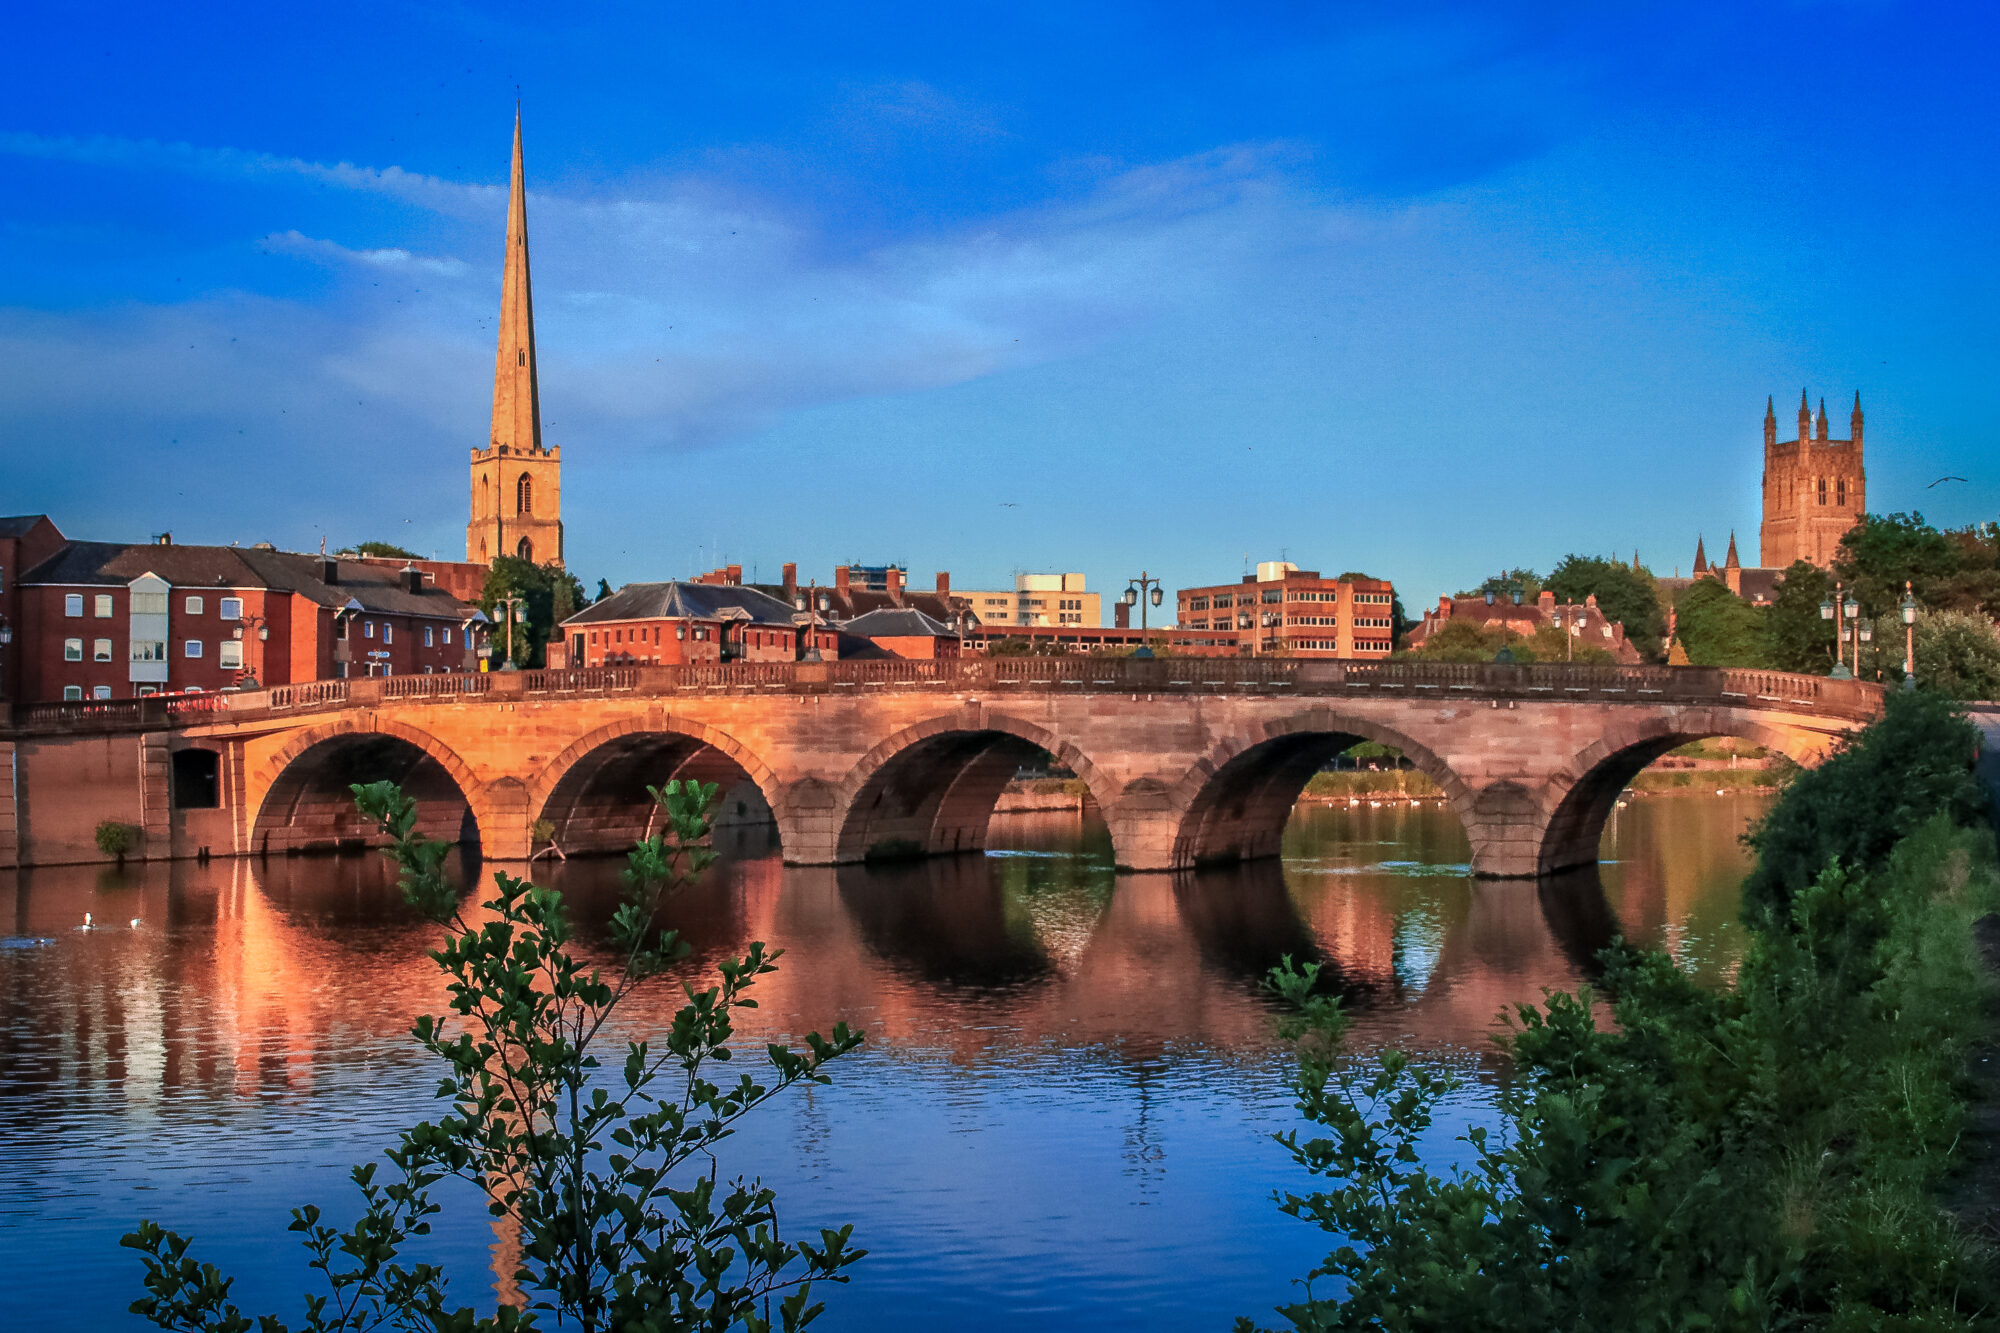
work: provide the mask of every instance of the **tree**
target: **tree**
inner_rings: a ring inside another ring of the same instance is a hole
[[[1654,659],[1660,654],[1666,623],[1652,575],[1620,560],[1573,555],[1566,556],[1550,575],[1546,585],[1564,603],[1581,603],[1594,594],[1598,608],[1607,619],[1623,624],[1627,637],[1643,659]]]
[[[1765,616],[1766,645],[1764,662],[1774,670],[1824,675],[1834,663],[1835,630],[1831,621],[1821,617],[1820,604],[1833,596],[1833,581],[1827,574],[1805,560],[1794,562],[1785,572]]]
[[[1676,634],[1691,665],[1756,667],[1767,665],[1768,637],[1765,609],[1751,606],[1715,578],[1698,579],[1683,592],[1676,602]]]
[[[1490,630],[1471,620],[1451,619],[1435,628],[1421,647],[1407,651],[1403,656],[1411,660],[1439,662],[1475,663],[1493,661],[1501,647],[1521,639],[1496,627]]]
[[[1965,567],[1960,547],[1914,512],[1884,516],[1866,515],[1843,536],[1832,570],[1846,591],[1854,594],[1867,615],[1883,613],[1903,597],[1905,582],[1910,583],[1919,602],[1926,607],[1942,607],[1959,592],[1954,586]]]
[[[614,594],[606,579],[600,578],[594,601],[599,602],[607,600]]]
[[[507,652],[507,627],[503,622],[502,598],[522,597],[527,621],[514,624],[514,660],[519,666],[540,666],[545,660],[545,644],[558,633],[559,624],[584,603],[583,587],[573,575],[555,565],[537,565],[517,557],[502,556],[493,560],[479,600],[480,608],[495,620],[494,649],[496,655]]]
[[[1533,602],[1545,584],[1543,580],[1533,569],[1515,568],[1485,579],[1474,589],[1458,592],[1455,596],[1463,598],[1482,597],[1491,590],[1498,599],[1507,599],[1518,593],[1521,602]]]
[[[365,541],[345,550],[341,554],[353,554],[361,556],[397,558],[415,560],[424,558],[416,553],[398,545],[382,541]]]
[[[664,894],[705,868],[715,786],[675,780],[651,791],[667,827],[632,851],[624,901],[608,925],[618,967],[609,978],[570,952],[571,927],[560,893],[496,872],[486,921],[466,918],[442,870],[450,848],[416,833],[416,804],[389,782],[355,787],[358,806],[390,835],[405,897],[447,931],[433,958],[450,980],[452,1017],[420,1016],[413,1033],[446,1068],[439,1088],[450,1110],[403,1133],[381,1181],[376,1162],[351,1171],[363,1203],[359,1221],[338,1233],[312,1204],[293,1211],[292,1225],[330,1291],[307,1297],[307,1330],[512,1330],[536,1327],[536,1311],[584,1331],[800,1328],[818,1315],[811,1284],[835,1281],[864,1253],[849,1247],[850,1229],[821,1230],[816,1240],[782,1239],[772,1192],[757,1180],[718,1184],[711,1151],[742,1118],[792,1085],[828,1083],[825,1066],[862,1042],[840,1024],[829,1038],[808,1034],[803,1052],[771,1044],[765,1077],[714,1078],[713,1068],[732,1059],[733,1016],[781,954],[759,942],[718,966],[718,982],[704,990],[682,982],[685,1001],[657,1045],[632,1040],[601,1056],[616,1009],[686,956],[689,948],[656,920]],[[450,1178],[481,1191],[491,1214],[520,1233],[520,1261],[513,1278],[530,1302],[483,1319],[448,1303],[447,1275],[432,1263],[402,1263],[400,1252],[441,1210],[431,1191]],[[245,1333],[252,1325],[228,1299],[231,1280],[187,1257],[190,1241],[147,1220],[122,1243],[143,1255],[147,1295],[131,1308],[166,1329]],[[285,1324],[266,1315],[256,1327],[282,1333]]]
[[[1953,700],[2000,700],[2000,640],[1993,625],[1985,616],[1951,611],[1920,611],[1915,626],[1915,673],[1919,686],[1940,693]],[[1885,635],[1878,629],[1877,644],[1886,650],[1893,642],[1894,676],[1901,676],[1902,646],[1899,635],[1885,644]],[[1891,623],[1900,631],[1900,618]]]

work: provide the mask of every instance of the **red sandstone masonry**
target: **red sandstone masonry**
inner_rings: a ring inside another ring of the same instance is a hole
[[[145,699],[128,705],[22,709],[13,736],[40,756],[26,770],[18,839],[22,860],[75,859],[76,832],[39,822],[41,790],[69,790],[89,805],[153,816],[140,772],[94,785],[63,777],[69,751],[83,764],[118,737],[138,768],[134,735],[222,751],[228,811],[167,811],[164,847],[148,837],[147,856],[283,848],[355,833],[346,782],[399,775],[426,793],[427,824],[444,837],[468,811],[490,858],[524,859],[536,819],[557,823],[558,839],[601,848],[641,835],[649,812],[642,785],[679,774],[723,782],[743,806],[768,805],[789,862],[815,864],[853,860],[888,846],[943,852],[983,846],[986,816],[1020,759],[1044,748],[1079,774],[1107,819],[1120,865],[1142,871],[1273,853],[1300,786],[1327,756],[1360,737],[1399,746],[1443,787],[1471,838],[1477,874],[1526,877],[1594,859],[1603,813],[1636,768],[1670,746],[1705,735],[1738,735],[1809,763],[1880,707],[1876,688],[1815,678],[1709,669],[1437,666],[1283,661],[963,660],[631,669],[324,683],[221,698],[196,712]]]

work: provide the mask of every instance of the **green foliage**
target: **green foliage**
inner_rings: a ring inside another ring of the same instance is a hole
[[[421,555],[395,544],[382,541],[364,541],[342,552],[342,554],[353,554],[361,556],[397,558],[412,560],[422,559]]]
[[[1785,919],[1792,899],[1815,881],[1831,862],[1865,876],[1883,864],[1896,843],[1938,814],[1969,824],[1983,817],[1987,794],[1970,769],[1978,732],[1941,697],[1921,692],[1888,695],[1885,716],[1850,740],[1817,767],[1804,771],[1746,839],[1759,858],[1744,886],[1746,916],[1767,924]]]
[[[1767,664],[1768,651],[1767,610],[1752,606],[1715,579],[1699,579],[1682,592],[1676,603],[1676,632],[1692,666],[1762,667]]]
[[[1915,673],[1920,686],[1957,700],[2000,700],[2000,641],[1993,624],[1985,615],[1950,611],[1920,611],[1915,626]],[[1899,619],[1892,623],[1891,638],[1878,628],[1877,647],[1893,657],[1893,677],[1900,678],[1902,661],[1901,626]]]
[[[803,1051],[768,1045],[766,1072],[721,1079],[715,1069],[732,1061],[733,1014],[756,1004],[748,993],[781,955],[759,943],[718,966],[715,985],[680,984],[685,1000],[659,1042],[611,1042],[609,1022],[620,1005],[688,954],[687,946],[657,922],[664,895],[705,868],[715,786],[676,780],[651,790],[667,827],[631,852],[623,902],[608,925],[619,966],[610,977],[577,958],[561,894],[500,872],[483,920],[466,918],[442,871],[449,846],[416,834],[416,804],[390,782],[354,787],[359,807],[389,834],[405,897],[447,932],[433,958],[449,980],[451,1016],[418,1017],[414,1035],[446,1068],[438,1089],[448,1111],[405,1132],[385,1160],[353,1168],[363,1210],[351,1228],[336,1231],[311,1204],[294,1211],[292,1222],[328,1292],[306,1296],[305,1330],[510,1330],[538,1328],[538,1315],[584,1330],[798,1329],[818,1316],[812,1283],[845,1281],[843,1270],[861,1257],[845,1227],[797,1242],[781,1238],[773,1192],[758,1181],[718,1182],[712,1151],[743,1117],[792,1085],[827,1083],[825,1065],[861,1044],[842,1023],[829,1038],[808,1034]],[[516,1281],[528,1304],[484,1318],[449,1304],[445,1272],[399,1256],[441,1210],[431,1192],[449,1177],[470,1183],[521,1241]],[[189,1241],[147,1220],[122,1242],[144,1256],[147,1296],[130,1307],[162,1328],[237,1333],[253,1326],[229,1300],[230,1279],[188,1257]],[[262,1333],[281,1333],[288,1326],[268,1315],[255,1323]]]
[[[1993,535],[1976,527],[1947,535],[1928,524],[1919,513],[1865,516],[1843,538],[1834,563],[1834,573],[1857,597],[1867,615],[1887,612],[1901,599],[1907,582],[1921,606],[1934,610],[1952,610],[2000,615],[2000,570],[1996,570]]]
[[[1553,625],[1540,625],[1532,636],[1513,633],[1496,624],[1487,627],[1470,620],[1456,619],[1446,622],[1431,633],[1420,648],[1407,650],[1402,656],[1408,660],[1464,663],[1493,662],[1505,646],[1516,663],[1549,662],[1605,663],[1617,660],[1609,650],[1579,638],[1572,639]]]
[[[137,844],[140,831],[132,825],[113,820],[103,820],[95,828],[95,844],[100,853],[122,860]]]
[[[478,604],[494,621],[492,640],[496,663],[507,650],[508,635],[502,598],[523,597],[527,622],[513,625],[513,660],[522,667],[541,666],[545,661],[545,649],[560,623],[584,603],[584,590],[575,576],[554,565],[538,565],[518,557],[502,556],[492,562]]]
[[[613,592],[607,580],[600,578],[597,591],[593,600],[598,603],[610,598]]]
[[[1490,591],[1499,599],[1509,599],[1517,593],[1522,603],[1533,603],[1544,586],[1543,578],[1530,568],[1515,568],[1485,579],[1475,588],[1458,592],[1456,596],[1461,598],[1482,597]]]
[[[1644,659],[1653,660],[1661,654],[1666,622],[1652,575],[1616,558],[1599,558],[1571,554],[1558,564],[1545,584],[1563,602],[1581,603],[1594,594],[1599,610],[1611,621],[1622,623],[1628,639]]]
[[[1307,1277],[1303,1298],[1278,1310],[1298,1330],[1431,1330],[1940,1329],[1981,1325],[1996,1309],[1986,1258],[1936,1205],[1934,1191],[1950,1168],[1963,1117],[1952,1080],[1982,1028],[1989,984],[1970,942],[1970,922],[2000,899],[1989,836],[1937,816],[1915,830],[1870,874],[1829,866],[1791,900],[1781,921],[1756,931],[1734,987],[1705,991],[1665,955],[1614,947],[1606,956],[1613,1022],[1601,1022],[1589,991],[1519,1007],[1507,1045],[1515,1073],[1500,1095],[1501,1128],[1468,1132],[1471,1165],[1439,1175],[1420,1166],[1420,1150],[1456,1081],[1391,1052],[1367,1068],[1338,1058],[1343,1016],[1316,985],[1316,967],[1280,966],[1271,985],[1294,1011],[1286,1032],[1299,1043],[1298,1108],[1324,1135],[1279,1137],[1319,1187],[1280,1196],[1280,1208],[1336,1236],[1335,1247]]]
[[[1833,596],[1834,589],[1832,577],[1803,559],[1788,566],[1765,615],[1765,662],[1771,669],[1812,674],[1825,674],[1834,663],[1835,628],[1830,620],[1821,619],[1820,604]]]

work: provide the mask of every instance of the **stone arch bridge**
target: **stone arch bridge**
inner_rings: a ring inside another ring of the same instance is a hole
[[[523,860],[541,820],[569,852],[621,848],[650,828],[646,785],[680,775],[724,787],[723,819],[774,820],[785,861],[807,865],[982,849],[994,801],[1021,765],[1045,752],[1081,777],[1106,820],[1120,867],[1153,872],[1273,854],[1300,789],[1331,756],[1360,739],[1396,746],[1440,785],[1469,835],[1475,875],[1528,878],[1595,861],[1603,820],[1632,776],[1668,749],[1705,736],[1742,737],[1809,765],[1881,710],[1879,687],[1790,674],[1727,669],[1215,659],[969,658],[959,660],[623,668],[325,682],[203,698],[32,706],[16,710],[7,731],[16,783],[0,846],[22,863],[94,859],[61,852],[83,838],[52,811],[63,800],[141,825],[143,856],[276,854],[362,838],[347,784],[394,777],[422,801],[433,834],[478,840],[489,859]]]

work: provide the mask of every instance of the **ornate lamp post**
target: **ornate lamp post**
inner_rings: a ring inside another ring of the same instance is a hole
[[[824,660],[818,645],[817,629],[821,622],[820,617],[830,609],[830,598],[818,591],[815,579],[804,592],[794,591],[794,609],[804,614],[807,639],[806,648],[800,660],[805,662],[818,663]]]
[[[1859,677],[1860,660],[1858,627],[1856,623],[1861,608],[1853,593],[1849,591],[1842,606],[1847,628],[1843,635],[1843,639],[1851,639],[1854,645],[1854,664],[1850,675],[1855,678]]]
[[[1846,667],[1844,651],[1845,632],[1843,628],[1836,631],[1836,661],[1828,676],[1833,679],[1850,679],[1851,675]],[[1839,611],[1843,588],[1837,582],[1834,598],[1821,601],[1820,608],[1821,619],[1829,621],[1834,620]]]
[[[1906,629],[1906,649],[1902,690],[1913,691],[1916,687],[1914,676],[1914,625],[1917,615],[1918,605],[1913,595],[1912,584],[1906,580],[1905,593],[1898,606]]]
[[[1246,611],[1240,611],[1235,619],[1240,633],[1252,630],[1253,621],[1251,615]],[[1256,640],[1253,636],[1250,644],[1253,658],[1259,654]]]
[[[519,670],[514,654],[514,625],[517,621],[525,624],[527,620],[526,599],[523,595],[496,599],[496,604],[506,608],[505,618],[507,627],[506,658],[499,670],[512,672]]]
[[[1266,612],[1261,615],[1262,628],[1271,632],[1271,645],[1273,649],[1274,655],[1282,648],[1281,637],[1278,631],[1283,622],[1282,612]]]
[[[1147,604],[1155,608],[1163,603],[1162,580],[1151,577],[1143,569],[1141,575],[1128,581],[1128,586],[1121,598],[1127,607],[1138,605],[1141,611],[1142,644],[1132,655],[1136,658],[1151,659],[1155,656],[1150,647],[1148,628]]]
[[[240,689],[255,690],[261,687],[254,667],[246,663],[239,675],[237,683]],[[267,643],[270,635],[268,626],[263,616],[251,616],[244,619],[247,624],[255,629],[257,640],[260,644]],[[233,637],[240,642],[245,637],[243,624],[234,629]]]

